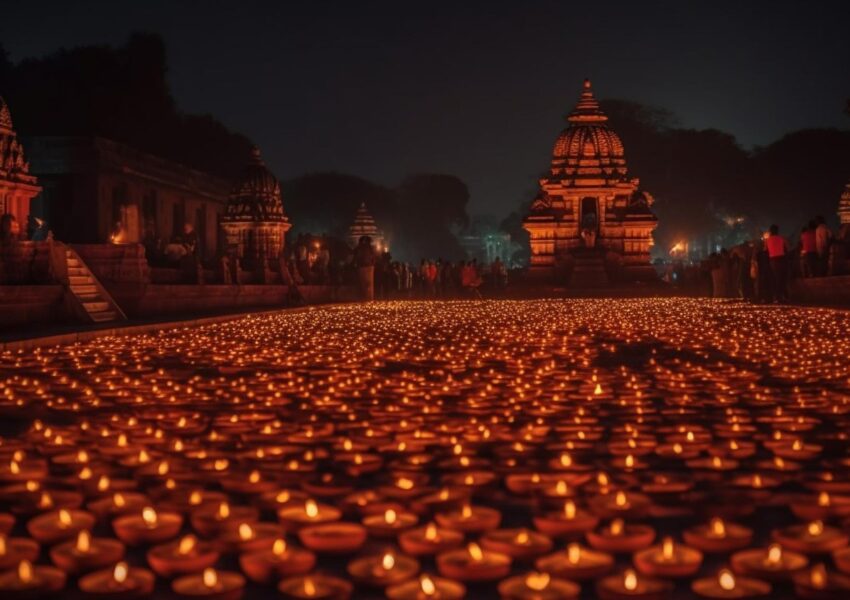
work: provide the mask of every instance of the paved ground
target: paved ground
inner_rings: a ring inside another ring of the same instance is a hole
[[[580,543],[583,552],[606,545],[589,528],[606,538],[611,527],[644,525],[682,545],[683,532],[718,518],[754,529],[746,548],[763,548],[790,527],[821,517],[826,542],[845,547],[843,493],[850,495],[850,460],[846,455],[850,393],[850,313],[825,309],[751,306],[724,301],[673,299],[375,303],[251,316],[227,322],[124,337],[109,337],[70,346],[0,354],[0,392],[4,434],[0,464],[20,463],[0,468],[0,511],[18,513],[15,535],[27,535],[25,526],[40,497],[16,483],[28,478],[41,482],[40,491],[76,490],[69,500],[85,504],[116,489],[88,484],[105,476],[145,494],[150,505],[165,510],[179,491],[224,490],[229,506],[262,505],[259,520],[277,523],[273,494],[285,489],[300,507],[307,496],[344,510],[343,520],[358,523],[367,512],[411,514],[422,528],[434,519],[445,529],[473,529],[465,539],[492,550],[507,540],[509,552],[532,555],[513,562],[512,574],[525,576],[539,557],[553,556],[536,567],[554,576],[568,572],[548,567],[566,560],[568,543]],[[733,552],[706,553],[698,574],[677,581],[676,597],[690,598],[690,582],[697,577],[717,578]],[[574,509],[588,521],[573,534],[538,535],[550,521]],[[405,554],[394,539],[372,535],[357,555]],[[352,580],[345,570],[351,557],[319,555],[318,569]],[[496,582],[469,585],[469,597],[496,598]],[[621,580],[635,553],[617,553],[610,571]],[[501,525],[497,533],[474,526],[491,511],[500,511]],[[275,597],[272,585],[250,586],[251,597]],[[225,554],[216,567],[239,571],[236,554]],[[773,597],[793,597],[791,584],[779,583]],[[130,549],[130,564],[145,566],[144,551]],[[422,572],[436,573],[433,557],[420,557]],[[358,584],[356,597],[383,597]],[[593,579],[583,583],[585,597],[595,597]],[[835,569],[829,553],[812,557]],[[112,537],[112,528],[101,523],[95,533]],[[86,465],[74,458],[81,448],[87,450]],[[299,536],[289,531],[287,541],[297,546]],[[160,577],[157,590],[168,590]]]

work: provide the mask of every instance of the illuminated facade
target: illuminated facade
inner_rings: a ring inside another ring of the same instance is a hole
[[[357,245],[361,236],[366,236],[370,237],[373,245],[378,251],[382,251],[386,249],[383,234],[378,228],[374,219],[368,211],[365,202],[362,202],[359,207],[354,220],[348,231],[348,239],[349,245],[353,247]]]
[[[601,110],[593,94],[590,81],[586,79],[578,104],[567,118],[568,124],[555,143],[549,174],[540,180],[540,191],[524,221],[524,227],[530,234],[531,253],[530,274],[557,283],[577,283],[572,274],[584,265],[598,265],[602,280],[626,280],[652,279],[655,273],[650,264],[650,249],[657,220],[650,208],[653,200],[649,194],[639,189],[639,180],[628,178],[623,145],[619,137],[607,124],[607,117]]]
[[[17,230],[14,235],[21,235],[25,230],[30,212],[30,205],[32,198],[39,194],[41,190],[36,177],[30,173],[30,165],[25,159],[22,146],[18,140],[9,109],[3,98],[0,96],[0,215],[10,214],[14,217]]]
[[[845,188],[840,198],[838,210],[838,214],[841,225],[850,224],[850,182],[845,187]]]
[[[252,157],[242,176],[229,197],[221,222],[227,251],[234,251],[238,257],[251,263],[263,257],[269,260],[276,259],[280,256],[284,248],[284,238],[291,225],[284,212],[279,182],[262,161],[259,150],[255,148],[252,153]]]

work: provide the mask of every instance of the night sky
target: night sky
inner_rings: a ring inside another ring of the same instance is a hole
[[[444,172],[458,175],[470,186],[472,213],[506,214],[531,192],[539,173],[547,168],[552,145],[578,95],[583,77],[591,77],[599,97],[628,99],[672,110],[684,127],[717,128],[735,134],[744,146],[767,144],[792,130],[819,126],[848,127],[850,121],[842,112],[850,87],[850,11],[843,2],[513,2],[242,2],[112,1],[10,2],[3,6],[0,37],[15,62],[67,46],[124,43],[132,30],[159,32],[167,44],[171,86],[179,107],[186,112],[207,112],[258,142],[268,163],[279,177],[288,178],[310,171],[339,170],[394,186],[409,172]]]

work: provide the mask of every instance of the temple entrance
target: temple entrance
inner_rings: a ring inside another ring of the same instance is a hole
[[[596,198],[590,197],[586,197],[581,200],[580,211],[580,235],[585,248],[594,248],[598,232],[598,203]]]

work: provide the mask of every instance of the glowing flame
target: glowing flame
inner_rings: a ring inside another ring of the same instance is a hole
[[[286,543],[284,539],[280,538],[275,540],[272,547],[272,551],[274,555],[278,556],[282,556],[286,551]]]
[[[115,565],[113,572],[113,576],[114,580],[118,583],[123,583],[127,579],[128,573],[128,564],[124,562],[120,562]]]
[[[723,520],[719,518],[712,519],[710,524],[711,530],[711,535],[715,537],[721,537],[721,538],[726,536],[726,529],[725,524]]]
[[[669,537],[665,537],[662,544],[662,555],[665,560],[672,560],[674,557],[674,543],[673,539]]]
[[[385,553],[382,559],[381,565],[384,570],[391,570],[395,565],[395,561],[394,556],[390,553]]]
[[[197,539],[192,535],[187,535],[180,540],[178,544],[177,552],[181,555],[187,555],[195,548]]]
[[[627,497],[625,493],[621,491],[617,491],[615,498],[615,505],[618,507],[627,507],[628,503]]]
[[[2,535],[0,535],[0,557],[5,556],[7,551],[6,537]]]
[[[819,521],[814,521],[808,524],[807,533],[811,536],[819,536],[823,534],[824,528],[823,522],[818,520]]]
[[[201,492],[197,490],[193,490],[190,494],[189,499],[189,505],[196,506],[201,504],[203,500],[203,496]]]
[[[547,588],[550,582],[550,576],[546,573],[531,573],[526,577],[525,582],[526,586],[532,590],[537,591],[542,591]]]
[[[813,567],[810,572],[810,582],[812,587],[819,589],[826,587],[827,581],[827,574],[825,565],[821,563]]]
[[[228,502],[221,502],[218,507],[217,516],[218,519],[225,519],[229,518],[230,514],[230,508]]]
[[[78,552],[82,553],[86,553],[90,551],[91,547],[91,537],[89,531],[83,530],[79,532],[77,538],[75,548]]]
[[[527,545],[531,543],[530,537],[527,531],[523,530],[516,535],[514,542],[518,544],[523,545]]]
[[[736,585],[736,582],[733,574],[728,570],[725,569],[720,571],[718,579],[719,584],[722,589],[726,591],[730,591],[734,589]]]
[[[429,541],[436,541],[438,538],[438,530],[435,523],[431,522],[426,527],[424,537]]]
[[[772,544],[768,549],[766,561],[767,565],[776,566],[781,564],[782,558],[782,551],[780,546],[776,544]]]
[[[414,485],[413,481],[407,478],[401,478],[397,480],[396,485],[399,488],[403,490],[409,490],[413,489]]]
[[[33,568],[31,563],[27,560],[23,560],[18,564],[17,574],[18,580],[23,583],[28,583],[32,581],[33,575]]]
[[[472,517],[472,510],[470,505],[468,504],[464,504],[461,511],[461,517],[464,519],[468,519]]]
[[[818,505],[822,507],[826,507],[830,506],[830,495],[826,492],[821,492],[818,497]]]
[[[479,561],[483,560],[483,553],[480,547],[475,543],[470,543],[468,546],[468,552],[471,558],[475,561]]]
[[[142,518],[144,522],[148,527],[154,527],[157,523],[158,517],[156,511],[151,507],[145,507],[142,511]]]
[[[72,524],[72,519],[70,513],[64,509],[60,509],[58,513],[58,523],[60,528],[66,528]]]
[[[396,523],[397,519],[397,513],[392,509],[387,509],[384,516],[385,522],[390,525]]]
[[[308,518],[313,519],[317,517],[319,513],[318,506],[314,500],[310,499],[305,502],[305,513]]]
[[[123,495],[119,493],[113,494],[113,505],[118,508],[122,508],[126,505],[126,501]]]
[[[420,586],[422,593],[426,596],[431,596],[435,595],[436,591],[436,587],[432,579],[424,574],[420,580]]]
[[[308,577],[304,579],[303,586],[304,594],[309,597],[316,596],[317,590],[315,584],[311,578]]]
[[[581,548],[579,544],[575,543],[570,543],[567,548],[567,558],[569,563],[574,565],[580,563],[581,553]]]
[[[637,575],[633,570],[629,569],[625,571],[624,576],[623,584],[625,589],[629,591],[634,591],[637,587]]]
[[[611,522],[610,526],[609,531],[611,535],[618,536],[623,534],[624,526],[624,521],[621,519],[616,519]]]
[[[564,504],[564,517],[567,519],[574,519],[576,515],[576,507],[575,502],[569,501]]]
[[[217,586],[218,582],[218,576],[216,571],[212,568],[207,568],[203,570],[202,578],[203,584],[208,588],[213,588]]]
[[[245,523],[241,523],[238,528],[238,533],[240,540],[245,541],[250,540],[254,538],[255,533],[253,529],[249,524]]]

